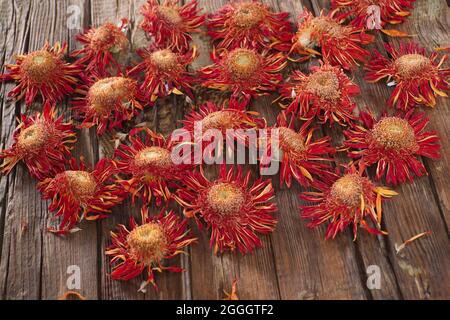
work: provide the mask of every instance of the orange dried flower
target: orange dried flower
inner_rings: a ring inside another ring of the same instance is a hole
[[[193,100],[192,85],[194,81],[194,77],[192,73],[188,71],[188,65],[199,55],[195,47],[183,54],[177,53],[168,48],[160,49],[154,47],[149,49],[144,49],[138,50],[138,54],[142,57],[143,61],[130,70],[129,73],[132,75],[144,73],[144,80],[139,89],[145,94],[147,99],[152,103],[159,97],[164,97],[173,94],[185,94]]]
[[[340,67],[334,67],[328,64],[322,64],[319,66],[311,67],[311,74],[305,74],[297,70],[293,71],[288,82],[281,88],[281,95],[283,99],[288,99],[292,100],[286,109],[304,119],[310,119],[317,117],[321,123],[330,122],[331,125],[334,121],[342,125],[349,125],[355,118],[352,113],[356,106],[351,97],[358,95],[360,91],[359,86],[351,81],[345,74]]]
[[[117,225],[118,232],[111,232],[111,236],[112,244],[106,249],[106,255],[111,257],[112,270],[111,275],[112,279],[117,280],[129,280],[136,277],[141,274],[146,270],[147,276],[145,283],[141,286],[140,290],[150,283],[157,289],[154,277],[154,271],[160,272],[164,270],[172,272],[181,272],[184,270],[179,267],[173,266],[167,266],[167,261],[182,253],[184,248],[190,245],[196,241],[190,234],[187,228],[187,220],[181,220],[174,212],[170,211],[166,213],[162,212],[156,216],[150,217],[147,207],[143,207],[141,211],[141,222],[139,225],[132,216],[130,219],[130,227],[128,228],[123,225]]]
[[[410,12],[413,8],[413,4],[416,0],[355,0],[351,1],[345,0],[331,0],[331,9],[335,12],[338,19],[351,19],[350,24],[366,29],[367,21],[372,13],[372,7],[376,7],[379,12],[380,26],[381,28],[387,24],[398,24],[403,23],[410,14]],[[375,19],[379,17],[372,17]]]
[[[450,89],[449,79],[450,69],[442,67],[447,58],[446,54],[439,60],[436,51],[427,56],[426,50],[417,44],[413,43],[401,43],[398,49],[389,44],[385,44],[386,49],[391,58],[384,57],[381,53],[375,50],[371,59],[365,68],[367,71],[365,79],[371,82],[377,82],[385,78],[389,85],[394,84],[395,88],[392,93],[388,101],[389,106],[395,107],[398,109],[406,110],[418,104],[434,107],[436,104],[436,96],[447,97],[447,93]]]
[[[49,207],[49,211],[54,212],[56,217],[62,217],[58,228],[49,228],[49,231],[58,234],[63,235],[71,232],[74,226],[83,219],[90,220],[95,220],[107,217],[112,207],[118,205],[123,199],[125,194],[121,187],[113,182],[113,175],[117,174],[117,170],[111,160],[107,159],[102,159],[97,163],[92,171],[87,169],[83,162],[77,163],[76,159],[72,158],[69,162],[68,169],[61,171],[52,178],[46,178],[38,184],[38,188],[42,194],[42,198],[51,200]]]
[[[356,240],[358,226],[363,228],[369,232],[375,234],[386,234],[381,228],[382,204],[382,198],[390,198],[398,193],[380,186],[375,186],[369,178],[363,176],[364,170],[362,165],[358,170],[354,165],[350,165],[342,176],[337,176],[332,181],[324,182],[319,182],[315,184],[316,192],[304,192],[300,194],[300,198],[314,204],[301,206],[301,218],[310,219],[308,226],[312,228],[322,224],[328,222],[326,234],[326,239],[335,238],[338,233],[343,231],[347,226],[352,225],[354,240]],[[369,226],[366,220],[368,218],[377,226],[374,228]]]
[[[67,51],[67,44],[62,45],[57,42],[52,48],[47,42],[42,49],[26,54],[21,54],[17,56],[15,64],[6,64],[5,67],[10,73],[0,75],[0,81],[15,81],[18,85],[8,93],[8,96],[19,100],[25,97],[25,102],[27,106],[32,104],[38,94],[42,98],[43,103],[48,102],[53,104],[63,99],[66,95],[71,94],[74,90],[74,86],[79,82],[77,78],[82,71],[82,67],[76,63],[69,63],[64,60],[64,56]]]
[[[347,139],[344,144],[351,149],[349,156],[356,159],[360,159],[367,167],[376,164],[376,173],[375,177],[378,181],[386,174],[386,183],[395,185],[408,181],[412,181],[414,175],[419,176],[426,174],[426,170],[422,162],[417,158],[420,156],[434,158],[439,158],[439,149],[440,151],[439,139],[435,132],[431,131],[428,132],[424,131],[429,120],[426,118],[424,113],[419,113],[413,114],[413,108],[405,115],[387,116],[386,114],[377,120],[372,114],[364,112],[360,113],[361,124],[354,127],[344,132]]]
[[[142,111],[143,107],[139,101],[143,99],[138,90],[138,85],[136,80],[122,76],[110,77],[99,79],[95,77],[88,80],[88,84],[76,91],[83,96],[76,98],[72,101],[74,111],[84,119],[80,126],[82,128],[89,128],[97,124],[97,134],[102,135],[106,130],[121,127],[123,121],[132,119],[137,112],[136,108]]]
[[[16,128],[13,135],[14,141],[13,145],[9,149],[3,150],[0,154],[0,158],[4,162],[0,165],[1,173],[9,173],[19,161],[23,161],[31,175],[40,180],[53,175],[64,167],[65,160],[70,154],[71,147],[77,140],[72,122],[64,122],[63,116],[57,117],[55,108],[48,102],[44,105],[42,113],[37,113],[33,116],[22,115]]]
[[[200,14],[201,9],[198,9],[198,0],[192,0],[181,6],[178,4],[179,0],[164,0],[162,4],[157,0],[149,0],[142,6],[141,11],[144,19],[140,26],[144,31],[153,36],[156,44],[161,47],[167,47],[179,52],[186,52],[189,48],[189,43],[192,39],[191,34],[200,32],[200,27],[204,24],[205,16]]]
[[[172,198],[171,189],[178,187],[181,180],[187,169],[191,168],[191,165],[179,164],[173,163],[171,155],[174,144],[171,140],[167,140],[162,136],[153,132],[147,128],[137,128],[130,131],[128,138],[129,138],[130,145],[122,144],[115,150],[115,162],[120,173],[124,174],[126,178],[118,178],[118,182],[127,191],[132,195],[132,201],[134,202],[136,197],[141,197],[148,205],[154,196],[158,206],[162,204],[162,201],[168,201]],[[138,134],[143,133],[142,139]]]
[[[205,67],[200,70],[200,76],[203,81],[202,85],[205,87],[224,91],[228,91],[232,93],[232,99],[237,100],[244,100],[247,104],[251,97],[267,94],[272,91],[275,91],[282,79],[280,72],[287,64],[285,56],[281,53],[271,54],[267,51],[260,53],[253,49],[241,48],[237,48],[230,51],[225,49],[218,51],[214,49],[211,55],[214,64]]]
[[[317,177],[327,180],[331,179],[335,176],[329,164],[323,163],[333,161],[329,156],[335,153],[335,149],[330,144],[330,137],[325,137],[314,140],[312,138],[314,129],[308,129],[309,123],[307,122],[301,127],[299,131],[295,130],[293,120],[288,121],[284,111],[278,116],[276,125],[270,128],[268,137],[260,139],[267,139],[267,150],[260,159],[260,164],[261,168],[269,166],[272,161],[276,161],[280,162],[280,184],[285,184],[289,187],[291,187],[292,176],[300,184],[304,186],[308,186],[315,181]],[[280,152],[278,157],[274,151],[273,130],[277,130],[278,136],[276,142]]]
[[[210,16],[207,23],[209,36],[216,42],[218,48],[232,49],[241,47],[243,45],[251,48],[258,49],[274,48],[281,51],[288,51],[290,47],[289,43],[292,36],[291,31],[291,25],[288,19],[289,13],[286,12],[276,13],[270,10],[268,6],[256,0],[244,1],[238,0],[226,4],[215,13]]]
[[[270,180],[258,179],[250,186],[250,171],[243,177],[241,167],[237,166],[237,171],[232,168],[227,171],[224,164],[220,169],[219,178],[210,182],[204,175],[202,168],[199,173],[191,173],[184,181],[187,187],[177,190],[176,197],[177,202],[183,206],[185,217],[195,218],[201,227],[200,218],[204,221],[208,228],[211,228],[210,246],[214,248],[215,253],[227,250],[233,251],[237,249],[243,254],[252,252],[254,248],[262,245],[257,233],[266,234],[272,232],[276,226],[277,220],[271,213],[278,211],[275,203],[270,202],[274,197],[274,191]]]
[[[322,11],[319,17],[314,17],[309,11],[305,10],[299,17],[298,30],[292,40],[292,46],[290,52],[300,54],[300,58],[296,61],[303,61],[308,59],[313,56],[322,55],[323,60],[333,65],[337,65],[347,70],[365,60],[369,56],[369,52],[361,47],[374,41],[374,37],[365,33],[363,28],[341,25],[341,21],[333,17],[333,14],[324,15]],[[320,48],[320,52],[316,51],[315,48]]]
[[[86,64],[86,72],[91,74],[93,73],[98,76],[107,76],[111,74],[115,74],[123,69],[119,62],[127,56],[130,45],[127,37],[124,32],[127,28],[128,23],[127,19],[122,19],[120,25],[118,26],[110,22],[105,23],[99,27],[89,29],[83,34],[77,35],[76,39],[83,44],[83,48],[78,50],[73,51],[72,56],[81,56],[78,61],[79,63]]]

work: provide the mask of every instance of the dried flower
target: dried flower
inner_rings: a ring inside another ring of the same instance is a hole
[[[159,97],[165,97],[172,93],[177,94],[185,94],[194,100],[192,89],[192,84],[194,80],[193,74],[187,70],[188,65],[199,55],[195,47],[183,54],[174,52],[170,49],[159,49],[155,48],[138,50],[138,53],[144,60],[129,71],[130,75],[144,73],[144,80],[139,89],[145,93],[147,97],[152,103]]]
[[[414,43],[401,43],[398,49],[389,44],[384,45],[391,58],[384,57],[380,52],[375,50],[370,62],[366,66],[367,73],[365,79],[371,82],[377,82],[385,78],[388,83],[395,83],[395,88],[387,102],[390,106],[405,110],[418,104],[422,104],[430,107],[434,107],[436,103],[436,96],[447,97],[446,91],[450,91],[450,86],[448,79],[450,73],[450,69],[441,67],[447,59],[447,55],[445,55],[438,61],[438,54],[435,52],[427,56],[425,49]]]
[[[178,4],[179,0],[164,0],[162,4],[155,0],[147,0],[147,3],[142,6],[141,12],[144,17],[141,28],[154,37],[155,43],[161,47],[169,47],[175,51],[180,52],[186,52],[189,48],[189,43],[192,39],[191,34],[200,32],[200,27],[205,23],[205,16],[200,14],[201,9],[198,9],[198,0],[192,0],[181,6]]]
[[[290,80],[282,87],[281,94],[283,99],[292,100],[289,105],[287,110],[305,119],[310,119],[317,116],[321,123],[330,122],[330,124],[336,122],[342,125],[350,124],[355,118],[352,113],[356,106],[351,97],[358,95],[360,91],[359,86],[351,81],[345,74],[340,67],[334,67],[328,64],[323,64],[311,68],[311,73],[307,75],[298,70],[294,70],[290,77]]]
[[[51,200],[49,207],[49,211],[54,212],[56,217],[62,217],[58,228],[49,228],[49,231],[63,235],[72,232],[75,225],[83,219],[90,220],[95,220],[107,217],[112,207],[117,205],[123,200],[125,192],[118,185],[113,183],[112,177],[117,171],[112,161],[108,159],[102,159],[97,163],[92,171],[88,170],[82,160],[78,163],[73,157],[69,162],[68,170],[62,170],[52,178],[47,178],[38,184],[38,188],[42,194],[42,198]]]
[[[214,49],[211,55],[214,64],[200,69],[200,76],[203,81],[202,85],[205,87],[224,91],[228,91],[232,93],[232,99],[239,100],[243,98],[247,104],[251,97],[266,94],[277,89],[278,85],[282,79],[280,72],[287,64],[285,57],[282,53],[270,54],[266,51],[259,53],[256,50],[243,48],[238,48],[230,51],[223,49],[220,54]]]
[[[42,49],[26,54],[19,54],[16,59],[16,64],[6,64],[5,67],[10,73],[0,75],[0,81],[15,81],[18,85],[8,93],[8,96],[19,100],[25,97],[25,102],[27,106],[31,105],[38,94],[42,98],[43,103],[48,102],[53,104],[61,100],[67,95],[72,93],[78,81],[77,77],[82,71],[82,67],[76,63],[69,63],[64,60],[64,56],[67,51],[67,44],[62,45],[58,42],[51,48],[47,42]]]
[[[130,225],[129,229],[123,225],[117,225],[118,232],[111,232],[111,236],[112,244],[106,249],[106,255],[111,257],[112,270],[111,275],[112,279],[117,280],[128,280],[136,277],[147,270],[147,278],[141,290],[150,283],[157,289],[154,277],[154,271],[162,272],[164,270],[172,272],[180,272],[184,271],[180,267],[163,265],[163,263],[184,252],[182,250],[196,241],[190,234],[187,228],[187,220],[181,220],[174,212],[170,211],[166,213],[162,212],[156,216],[150,217],[147,207],[143,207],[141,211],[141,224],[138,224],[132,216],[130,219]]]
[[[292,40],[291,53],[297,53],[303,56],[296,61],[303,61],[309,59],[311,56],[322,55],[323,60],[333,65],[337,65],[347,70],[365,60],[369,56],[369,52],[360,46],[373,42],[374,37],[365,33],[363,28],[357,28],[353,26],[349,26],[341,25],[339,20],[334,18],[332,14],[326,15],[321,12],[320,16],[314,17],[309,11],[305,10],[299,17],[298,30]],[[321,49],[321,54],[313,49],[317,47]]]
[[[126,175],[126,179],[118,178],[118,182],[132,195],[132,201],[134,202],[136,197],[141,197],[148,205],[154,196],[158,206],[161,205],[163,200],[167,202],[171,199],[171,193],[170,189],[178,187],[179,182],[185,173],[185,171],[192,166],[185,164],[175,164],[172,160],[171,154],[174,146],[173,142],[154,132],[147,128],[137,128],[130,131],[129,138],[130,145],[122,144],[115,151],[115,161],[120,173]],[[145,136],[142,138],[138,135],[141,133]]]
[[[76,91],[83,96],[76,98],[73,102],[73,109],[84,119],[80,126],[82,128],[89,128],[97,124],[97,134],[102,135],[106,130],[121,126],[123,121],[132,119],[137,112],[136,109],[142,110],[143,108],[139,100],[143,99],[138,91],[138,85],[136,80],[122,76],[118,76],[99,79],[95,78],[89,79],[87,85]]]
[[[329,137],[324,137],[313,141],[312,137],[315,130],[308,128],[309,124],[307,121],[297,132],[294,127],[293,118],[289,121],[287,120],[286,113],[282,112],[278,116],[276,125],[270,128],[268,137],[260,139],[266,139],[267,152],[260,158],[260,164],[262,168],[268,166],[273,161],[279,161],[281,166],[280,171],[280,184],[284,183],[290,188],[292,176],[300,184],[304,186],[308,186],[314,181],[316,177],[327,180],[331,179],[335,176],[330,166],[323,161],[333,161],[329,156],[335,153],[335,149],[331,146]],[[275,141],[280,152],[278,156],[275,152],[273,144]],[[278,137],[274,142],[273,131],[277,130]]]
[[[379,19],[380,24],[379,27],[383,27],[387,24],[398,24],[403,23],[410,14],[410,10],[412,10],[415,0],[379,0],[375,1],[371,0],[356,0],[352,1],[344,0],[331,0],[331,8],[336,14],[336,18],[340,19],[350,19],[352,25],[363,28],[367,28],[368,19],[371,19],[372,11],[372,7],[376,6],[380,16],[373,16],[373,19]]]
[[[315,192],[303,192],[300,196],[301,199],[315,203],[312,205],[305,205],[301,206],[301,217],[312,221],[307,226],[312,228],[328,221],[328,225],[326,233],[326,239],[335,238],[338,233],[343,231],[348,225],[352,225],[354,240],[356,240],[358,225],[369,232],[375,234],[386,234],[381,228],[382,204],[382,198],[390,198],[398,193],[383,187],[375,186],[367,177],[363,176],[364,168],[362,165],[358,170],[355,166],[351,165],[347,169],[344,175],[336,177],[334,181],[322,183],[316,183],[315,186],[318,190]],[[366,220],[368,216],[376,225],[376,228],[370,227]]]
[[[207,23],[209,36],[216,42],[218,48],[232,49],[241,47],[243,45],[255,49],[263,49],[274,48],[281,51],[288,51],[290,47],[291,33],[291,25],[288,19],[289,13],[285,12],[277,13],[272,11],[267,5],[255,0],[248,1],[234,1],[226,4],[215,13],[210,16]]]
[[[76,39],[83,44],[83,49],[75,50],[71,55],[75,57],[81,55],[79,59],[79,63],[86,64],[86,71],[102,77],[108,76],[122,70],[122,66],[119,62],[127,56],[130,45],[126,35],[124,32],[126,30],[128,23],[127,19],[122,19],[120,25],[118,26],[110,22],[105,23],[99,27],[89,29],[83,34],[77,35]]]
[[[386,183],[394,185],[413,180],[413,175],[420,176],[426,174],[426,170],[422,162],[417,158],[420,156],[434,158],[439,158],[440,145],[438,144],[439,139],[435,132],[424,131],[429,120],[426,118],[424,113],[419,113],[413,114],[413,108],[404,116],[399,115],[393,116],[389,116],[385,115],[378,120],[370,113],[363,112],[360,114],[361,124],[350,129],[344,132],[347,139],[344,144],[353,150],[348,153],[350,157],[360,159],[366,166],[377,165],[375,178],[379,180],[386,175]]]
[[[65,160],[70,154],[71,147],[77,140],[74,128],[71,122],[64,122],[63,116],[57,117],[55,108],[48,102],[46,102],[41,113],[37,113],[33,116],[22,115],[16,128],[13,135],[14,141],[13,145],[9,149],[3,150],[0,154],[0,159],[4,159],[0,167],[2,173],[9,173],[19,161],[23,161],[31,175],[40,180],[53,175],[64,167]]]
[[[183,206],[185,217],[195,218],[200,226],[199,217],[203,220],[209,229],[211,228],[210,246],[214,248],[215,253],[224,251],[228,249],[233,251],[237,248],[242,254],[249,253],[262,244],[257,234],[259,233],[266,234],[272,232],[278,220],[271,214],[277,210],[276,203],[268,202],[274,198],[274,191],[270,180],[257,179],[250,187],[250,170],[244,177],[240,166],[235,171],[232,167],[228,172],[223,164],[220,169],[219,178],[210,182],[204,175],[202,168],[199,173],[191,173],[184,181],[187,187],[178,190],[176,196],[178,203]]]

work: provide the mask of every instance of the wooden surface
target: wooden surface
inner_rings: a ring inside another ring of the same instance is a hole
[[[439,99],[435,110],[426,110],[431,119],[430,128],[438,131],[442,141],[442,159],[435,161],[422,159],[430,174],[395,189],[401,194],[385,204],[384,227],[389,233],[389,237],[376,237],[360,231],[358,241],[354,243],[349,230],[332,241],[324,241],[324,226],[311,231],[299,217],[297,195],[302,189],[295,184],[291,189],[279,188],[278,176],[274,176],[279,213],[279,223],[275,232],[263,238],[263,247],[246,256],[228,254],[214,256],[208,245],[208,236],[192,226],[199,239],[198,244],[189,249],[189,255],[179,258],[179,263],[186,269],[185,273],[156,275],[160,289],[157,293],[150,287],[145,294],[136,292],[142,278],[127,282],[112,281],[109,276],[110,268],[104,250],[109,241],[109,231],[118,223],[126,223],[130,214],[136,214],[138,210],[127,203],[116,208],[110,218],[97,222],[84,222],[80,225],[83,230],[64,239],[44,231],[49,223],[48,203],[41,200],[35,184],[21,165],[0,181],[0,299],[55,299],[67,291],[67,268],[72,265],[79,266],[81,273],[81,288],[77,291],[89,299],[223,299],[223,290],[229,291],[233,279],[238,279],[238,295],[243,299],[450,299],[449,227],[450,221],[450,110],[449,99]],[[131,21],[129,36],[134,49],[146,45],[147,39],[138,26],[140,20],[139,9],[144,0],[48,0],[44,1],[0,0],[0,60],[2,64],[14,62],[14,54],[38,49],[47,41],[67,41],[71,50],[80,47],[73,39],[80,30],[67,28],[68,6],[75,5],[80,8],[82,27],[97,26],[106,21],[118,22],[124,16]],[[412,16],[396,28],[414,35],[414,40],[429,48],[449,46],[449,25],[450,11],[445,0],[417,0]],[[147,111],[141,120],[150,123],[153,128],[164,134],[170,133],[187,110],[181,98],[167,98],[154,109]],[[13,83],[1,84],[0,97],[0,149],[10,146],[16,117],[25,106],[5,98]],[[390,91],[385,84],[368,84],[363,81],[361,69],[353,73],[354,80],[362,87],[362,94],[356,99],[359,107],[369,106],[378,111],[384,108]],[[92,164],[111,152],[105,140],[100,142],[92,129],[81,131],[75,154],[85,156]],[[275,9],[290,12],[292,21],[304,7],[316,13],[327,6],[329,1],[303,0],[263,0]],[[259,111],[272,124],[279,110],[277,106],[271,104],[275,95],[253,101],[250,109]],[[195,42],[201,51],[200,57],[194,64],[194,69],[209,63],[209,45],[206,36],[195,36]],[[367,268],[376,264],[381,270],[381,289],[371,290],[366,286]],[[430,230],[432,234],[413,243],[397,255],[394,246],[421,232]],[[226,0],[199,0],[207,13],[218,9]],[[320,134],[330,134],[336,146],[342,138],[341,129],[325,127]],[[382,50],[383,41],[397,42],[378,33],[376,43],[370,47]],[[69,117],[67,102],[60,109]],[[289,66],[306,70],[307,64]],[[200,99],[218,99],[207,95]],[[214,175],[215,169],[209,168],[208,172]]]

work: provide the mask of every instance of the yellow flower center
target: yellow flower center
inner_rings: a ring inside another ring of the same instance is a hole
[[[171,157],[169,150],[159,147],[155,146],[151,146],[143,149],[136,155],[135,162],[136,165],[141,168],[144,168],[148,166],[156,167],[156,168],[161,170],[166,169],[171,166],[172,162]]]
[[[130,254],[135,260],[140,262],[149,267],[153,263],[157,262],[164,258],[167,245],[167,242],[165,234],[162,228],[159,224],[152,222],[145,224],[137,227],[130,232],[127,237],[127,242],[130,249]]]
[[[162,49],[164,50],[159,50],[152,53],[150,57],[151,61],[157,66],[159,70],[166,72],[176,69],[180,68],[180,64],[179,64],[177,55],[169,49]]]
[[[396,117],[386,117],[375,124],[372,130],[372,136],[375,141],[380,145],[388,149],[399,150],[409,150],[413,152],[417,150],[418,147],[415,135],[414,130],[410,124],[406,120]]]
[[[84,201],[88,199],[94,195],[97,188],[97,184],[95,179],[91,173],[84,171],[76,171],[68,170],[63,173],[67,180],[69,187],[70,191],[78,201]]]
[[[401,78],[410,79],[421,75],[428,70],[431,65],[430,59],[422,55],[418,54],[407,54],[402,56],[395,60],[394,65],[396,67],[398,74]]]
[[[360,206],[361,202],[361,197],[363,190],[363,178],[356,174],[347,174],[335,181],[331,188],[331,198],[339,203],[346,205],[350,207],[356,207]]]
[[[182,18],[179,12],[175,7],[165,6],[158,6],[156,10],[158,16],[166,22],[172,25],[176,25],[182,22]]]
[[[305,146],[303,137],[300,134],[289,128],[284,127],[280,127],[279,129],[279,133],[280,147],[286,152],[294,152],[300,154],[304,154],[306,150],[306,146]]]
[[[207,196],[207,202],[210,207],[217,213],[221,215],[226,216],[233,214],[240,213],[241,210],[245,202],[245,196],[242,190],[230,183],[217,183],[211,187],[208,191]]]
[[[93,84],[89,90],[88,97],[90,106],[95,110],[100,113],[107,112],[113,109],[116,103],[120,100],[125,102],[129,94],[131,80],[123,77],[108,77],[100,80]]]
[[[47,81],[51,81],[52,75],[58,71],[58,65],[59,59],[49,52],[44,50],[40,51],[33,52],[25,56],[21,66],[21,69],[32,82],[39,84],[43,83]]]
[[[204,117],[202,121],[202,126],[204,131],[208,130],[209,129],[216,129],[221,130],[232,129],[233,127],[233,113],[229,111],[217,111],[211,113]]]
[[[264,12],[258,4],[251,2],[247,2],[239,5],[232,18],[234,25],[240,28],[244,28],[245,29],[254,27],[262,21],[264,17]]]
[[[250,50],[246,49],[236,49],[230,53],[227,63],[228,68],[233,77],[237,80],[245,80],[251,78],[253,74],[257,71],[260,66],[260,60],[258,54]]]
[[[331,71],[319,71],[309,75],[305,90],[321,98],[326,100],[331,101],[335,100],[339,98],[341,93],[339,87],[339,80],[335,73]]]
[[[43,124],[36,123],[26,128],[21,131],[18,137],[18,147],[24,150],[35,151],[41,149],[47,142],[48,138],[48,134],[46,129]]]

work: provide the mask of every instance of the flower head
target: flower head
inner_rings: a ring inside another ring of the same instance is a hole
[[[251,96],[256,96],[266,94],[277,89],[278,85],[282,79],[280,72],[287,64],[286,59],[282,53],[270,54],[266,51],[259,53],[256,50],[243,48],[237,48],[230,51],[223,49],[220,54],[214,49],[211,55],[214,64],[200,69],[200,75],[203,81],[202,85],[205,87],[224,91],[228,91],[232,93],[232,98],[237,99],[244,97],[244,101],[248,102]]]
[[[186,52],[189,48],[189,43],[192,39],[191,34],[200,32],[200,27],[204,24],[205,16],[200,14],[201,9],[198,9],[198,0],[187,1],[183,6],[178,5],[179,0],[164,0],[161,5],[158,0],[148,0],[142,7],[141,12],[144,17],[141,28],[149,34],[154,37],[155,43],[161,47],[169,47],[175,51],[180,52]]]
[[[75,225],[83,219],[90,220],[94,220],[107,217],[112,207],[117,205],[124,199],[124,191],[116,184],[112,182],[112,176],[118,172],[111,160],[107,159],[100,160],[92,171],[87,169],[83,162],[78,163],[73,157],[69,162],[68,170],[62,170],[52,178],[47,178],[38,184],[38,188],[42,194],[42,198],[52,200],[48,210],[55,213],[55,217],[60,217],[61,221],[57,229],[49,228],[49,231],[59,234],[65,234],[71,231]]]
[[[298,30],[292,40],[291,52],[300,54],[302,56],[307,56],[297,59],[300,61],[308,59],[312,56],[322,55],[324,61],[334,65],[338,65],[345,69],[349,69],[363,61],[369,55],[368,51],[362,48],[362,46],[373,42],[373,36],[364,33],[364,29],[351,26],[341,25],[339,20],[334,18],[332,14],[326,15],[321,14],[317,17],[313,17],[309,11],[305,10],[299,17]],[[321,49],[321,54],[313,49],[317,47]]]
[[[124,32],[127,28],[128,22],[126,19],[122,19],[120,27],[110,22],[105,23],[99,27],[89,29],[83,34],[77,35],[76,39],[83,44],[83,48],[75,51],[71,54],[74,56],[81,56],[78,61],[83,64],[86,64],[86,71],[89,73],[93,73],[99,76],[107,76],[111,74],[114,74],[122,69],[120,62],[125,56],[126,58],[130,45],[128,39]]]
[[[288,51],[290,46],[289,44],[291,37],[291,26],[288,19],[289,13],[286,12],[276,13],[270,10],[268,6],[255,0],[245,1],[240,0],[231,2],[226,4],[214,14],[209,17],[207,24],[209,30],[208,33],[213,40],[217,42],[217,47],[229,49],[239,48],[243,45],[256,49],[275,48],[281,51]]]
[[[97,125],[97,134],[102,135],[106,130],[121,126],[123,121],[132,119],[136,113],[136,109],[144,109],[139,101],[142,99],[138,90],[138,85],[136,80],[122,76],[110,77],[99,79],[94,77],[88,81],[88,84],[82,88],[76,91],[83,96],[76,98],[73,102],[73,109],[84,119],[80,127],[87,128]]]
[[[243,254],[249,253],[256,247],[262,245],[257,233],[267,234],[273,231],[277,222],[276,218],[271,214],[277,210],[276,203],[268,202],[274,198],[274,191],[270,180],[257,179],[250,187],[250,171],[243,177],[241,167],[236,170],[231,169],[227,171],[224,165],[220,168],[219,179],[210,181],[205,177],[202,168],[200,173],[192,173],[185,180],[186,187],[177,191],[176,199],[184,208],[184,214],[188,217],[201,218],[211,230],[210,246],[214,248],[215,253],[224,251],[228,249],[232,251],[237,249]]]
[[[331,166],[325,163],[333,160],[329,156],[335,153],[335,149],[330,145],[330,138],[326,137],[313,140],[313,135],[314,129],[308,129],[309,123],[307,122],[303,125],[299,131],[295,130],[293,120],[288,121],[286,117],[286,113],[283,112],[278,116],[276,125],[270,128],[265,147],[267,150],[260,159],[260,163],[261,167],[266,167],[273,161],[280,161],[280,184],[286,183],[289,188],[291,184],[292,177],[304,186],[308,186],[315,181],[318,176],[321,179],[328,180],[335,176],[332,172]],[[279,154],[276,153],[279,149]]]
[[[391,197],[398,194],[388,189],[374,185],[369,178],[363,176],[364,168],[362,167],[358,170],[354,166],[350,166],[342,176],[337,176],[330,182],[316,184],[315,186],[318,190],[314,192],[303,192],[299,197],[314,204],[301,206],[301,217],[307,219],[311,220],[307,227],[315,227],[328,221],[328,225],[326,233],[326,239],[335,238],[338,233],[343,231],[347,226],[352,225],[354,239],[356,240],[358,225],[369,232],[375,234],[387,234],[381,230],[382,202],[382,198]],[[376,224],[376,228],[370,227],[366,219],[369,218]]]
[[[192,84],[194,80],[193,74],[187,70],[188,65],[196,58],[198,54],[194,46],[191,50],[183,54],[175,52],[168,48],[162,49],[155,48],[138,50],[138,54],[142,57],[143,61],[130,70],[129,73],[133,75],[136,74],[144,73],[144,80],[139,89],[146,94],[148,99],[153,102],[159,97],[164,97],[172,93],[179,94],[185,94],[194,99],[192,91]]]
[[[77,140],[74,128],[71,122],[64,122],[63,116],[57,117],[55,109],[48,102],[44,105],[42,113],[37,113],[33,116],[21,115],[20,121],[13,134],[14,142],[10,148],[2,151],[0,157],[4,161],[0,166],[1,173],[9,173],[19,161],[23,161],[31,175],[40,180],[53,175],[64,167],[65,160],[70,154],[71,147]]]
[[[366,166],[377,165],[375,178],[379,180],[386,175],[386,183],[395,185],[408,181],[412,181],[414,175],[419,176],[426,174],[426,170],[422,162],[417,158],[420,156],[434,158],[439,158],[439,139],[435,132],[425,130],[428,120],[423,113],[419,113],[413,114],[413,108],[404,116],[399,115],[393,116],[384,116],[376,120],[372,114],[363,112],[360,114],[361,124],[350,129],[344,132],[347,139],[343,144],[352,149],[349,153],[350,157],[361,160]]]
[[[78,81],[77,77],[82,71],[82,67],[76,63],[69,63],[64,60],[64,56],[67,50],[67,44],[63,44],[57,43],[52,47],[46,43],[42,49],[26,54],[17,55],[16,64],[6,64],[5,66],[9,73],[0,75],[0,81],[15,81],[18,85],[9,92],[8,96],[19,100],[25,97],[25,102],[27,106],[31,105],[38,94],[42,99],[44,103],[49,102],[53,104],[61,100],[67,95],[72,93]]]
[[[415,0],[379,0],[375,1],[371,0],[356,0],[352,1],[344,0],[331,0],[331,7],[336,14],[337,19],[351,19],[351,24],[358,27],[366,28],[368,20],[371,14],[375,14],[372,11],[372,7],[376,6],[379,11],[380,28],[388,24],[398,24],[403,23],[410,14],[410,10],[412,10]]]
[[[385,78],[387,82],[393,81],[395,87],[388,101],[389,106],[396,106],[396,108],[405,110],[418,104],[422,104],[430,107],[434,107],[436,103],[436,96],[447,97],[446,92],[450,91],[450,86],[448,79],[450,73],[450,69],[441,67],[448,57],[445,54],[439,61],[437,52],[427,55],[425,49],[414,43],[401,43],[398,50],[389,44],[384,45],[391,58],[384,57],[381,53],[375,50],[374,54],[370,61],[366,66],[367,73],[366,80],[373,82],[377,82]]]
[[[154,271],[161,271],[165,270],[173,272],[179,272],[183,271],[180,267],[172,266],[166,266],[166,262],[181,253],[184,248],[196,241],[196,239],[189,235],[189,230],[186,228],[187,220],[181,220],[174,212],[170,211],[166,213],[162,212],[156,216],[150,217],[147,207],[143,207],[141,213],[141,224],[137,223],[131,216],[129,229],[123,225],[117,225],[118,232],[111,232],[111,236],[112,244],[106,249],[106,255],[111,257],[112,270],[111,275],[112,279],[117,280],[128,280],[136,277],[147,270],[147,278],[142,290],[149,282],[156,288],[158,288],[154,280]]]
[[[215,104],[209,101],[198,109],[198,111],[193,111],[182,121],[184,125],[184,129],[190,132],[193,136],[194,141],[202,141],[203,149],[209,144],[207,136],[209,130],[219,130],[225,140],[236,141],[246,146],[251,142],[245,131],[253,129],[262,128],[266,126],[265,120],[257,117],[259,115],[257,112],[245,110],[242,106],[237,104],[236,101],[231,100],[227,108],[225,103],[221,106]],[[234,143],[231,146],[227,143],[227,147],[234,147]]]
[[[191,166],[183,164],[175,164],[172,160],[172,150],[174,146],[172,140],[167,140],[162,136],[155,133],[148,128],[132,129],[129,135],[129,145],[125,144],[121,144],[115,151],[115,162],[120,173],[126,175],[125,179],[119,178],[118,181],[123,187],[127,191],[131,194],[134,203],[136,197],[141,197],[148,205],[155,196],[156,204],[161,206],[162,200],[167,201],[171,199],[171,189],[178,186],[183,174]],[[143,137],[138,136],[142,133]]]
[[[309,119],[317,116],[322,123],[329,121],[330,123],[337,122],[342,125],[349,124],[354,118],[352,113],[356,105],[350,98],[360,93],[359,86],[351,81],[345,74],[340,67],[334,67],[328,64],[323,64],[311,68],[311,73],[307,75],[297,70],[293,71],[288,82],[282,87],[281,94],[284,99],[292,99],[287,110],[298,115],[299,117]]]

